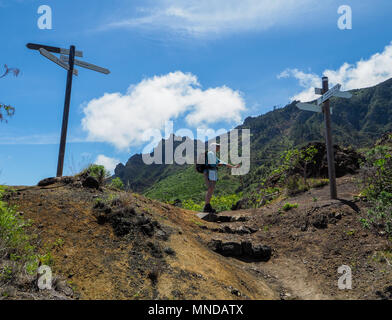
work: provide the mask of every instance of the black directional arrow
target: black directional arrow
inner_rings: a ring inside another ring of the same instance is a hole
[[[26,45],[28,49],[35,50],[39,50],[42,48],[50,52],[61,54],[68,55],[70,54],[70,50],[68,49],[44,45],[31,43],[29,43]],[[83,57],[83,52],[81,51],[75,51],[75,56],[79,57]]]

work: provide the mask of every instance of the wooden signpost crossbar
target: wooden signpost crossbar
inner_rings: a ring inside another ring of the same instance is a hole
[[[75,57],[83,57],[83,51],[76,51],[75,45],[70,46],[70,49],[65,49],[51,46],[29,43],[25,46],[30,49],[39,51],[41,55],[67,70],[67,77],[65,97],[63,116],[58,160],[57,169],[57,177],[61,177],[63,174],[64,161],[66,145],[67,133],[71,96],[73,75],[78,75],[78,71],[74,69],[75,65],[105,74],[110,74],[109,70],[83,61],[75,60]],[[60,59],[51,53],[55,53],[63,55]]]

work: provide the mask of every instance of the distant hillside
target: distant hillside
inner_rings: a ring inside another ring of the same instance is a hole
[[[237,192],[255,182],[266,172],[276,160],[278,154],[291,147],[303,145],[311,141],[324,141],[324,128],[323,115],[299,110],[296,106],[296,101],[282,108],[257,117],[248,117],[238,129],[251,129],[251,172],[241,180],[237,177],[232,177],[223,172],[223,178],[226,182],[219,186],[218,193],[226,193]],[[346,146],[350,145],[356,148],[363,148],[373,144],[383,133],[392,131],[392,78],[374,87],[350,91],[354,94],[352,99],[331,98],[334,143]],[[202,176],[189,166],[167,165],[156,165],[148,166],[143,163],[141,155],[134,155],[125,165],[119,164],[115,171],[115,176],[119,177],[135,191],[145,193],[152,197],[163,200],[181,198],[181,194],[175,195],[179,186],[184,193],[191,189],[199,199],[203,189]],[[194,190],[195,185],[200,186]]]
[[[165,178],[180,171],[185,170],[187,166],[181,166],[174,163],[173,165],[165,165],[165,144],[170,140],[162,140],[156,148],[162,148],[163,151],[162,156],[162,164],[158,164],[146,165],[143,161],[142,154],[137,154],[131,157],[126,164],[127,165],[119,164],[115,169],[115,176],[120,178],[128,188],[136,192],[142,193],[156,183]],[[186,140],[182,137],[182,141],[174,141],[174,137],[173,135],[168,139],[171,139],[175,149]],[[152,157],[154,155],[154,151],[151,154]]]

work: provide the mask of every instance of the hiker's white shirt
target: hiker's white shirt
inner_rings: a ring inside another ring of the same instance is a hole
[[[209,151],[207,155],[208,160],[208,164],[214,167],[215,167],[219,164],[218,159],[216,156],[216,153],[212,152],[214,151]]]

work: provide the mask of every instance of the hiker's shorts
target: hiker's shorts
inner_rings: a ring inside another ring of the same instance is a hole
[[[206,177],[207,180],[208,178],[208,181],[216,182],[218,179],[218,174],[217,170],[205,170],[204,173]]]

